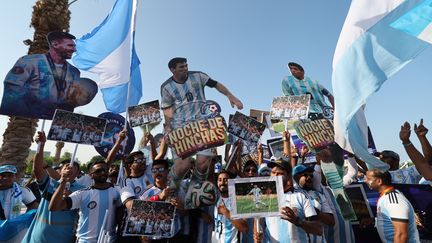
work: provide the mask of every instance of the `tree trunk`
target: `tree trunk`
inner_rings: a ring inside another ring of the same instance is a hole
[[[33,7],[31,25],[35,30],[33,38],[33,41],[27,40],[24,42],[29,45],[30,45],[28,54],[40,54],[48,52],[48,44],[46,38],[47,33],[51,31],[69,31],[70,13],[69,9],[68,0],[38,0]],[[15,165],[21,174],[25,170],[26,164],[26,159],[28,156],[30,147],[36,130],[38,119],[33,119],[17,117],[10,117],[8,125],[4,134],[1,157],[0,160],[0,165],[7,164]]]

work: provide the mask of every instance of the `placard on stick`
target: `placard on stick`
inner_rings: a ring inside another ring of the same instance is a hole
[[[326,147],[334,142],[334,133],[333,126],[330,120],[324,119],[315,120],[306,122],[298,122],[295,129],[300,139],[306,143],[310,151],[316,152]]]
[[[310,94],[304,95],[296,95],[276,97],[273,98],[271,109],[271,118],[274,119],[296,119],[294,120],[303,119],[307,119],[308,115],[310,103]]]
[[[241,178],[228,180],[229,195],[231,203],[231,211],[230,213],[232,218],[242,218],[265,217],[280,216],[280,210],[283,205],[283,195],[282,177],[254,177],[252,178]]]
[[[159,101],[157,100],[153,100],[155,101],[152,101],[135,106],[128,107],[129,119],[129,121],[132,127],[140,126],[146,124],[148,124],[157,123],[161,121],[161,117]]]
[[[101,118],[88,116],[67,111],[57,109],[55,112],[51,127],[48,134],[47,139],[52,140],[67,142],[97,146],[99,146],[102,140],[106,126],[108,120]]]
[[[168,144],[174,149],[176,153],[179,157],[184,158],[188,157],[194,154],[199,151],[206,149],[223,145],[225,141],[226,137],[226,124],[224,118],[221,116],[217,116],[213,118],[197,120],[186,124],[183,127],[175,129],[168,134]]]
[[[147,236],[168,238],[173,236],[174,219],[176,211],[175,207],[171,203],[165,202],[157,202],[138,200],[133,200],[132,207],[130,213],[125,221],[125,225],[123,233],[124,236]]]
[[[234,116],[232,118],[229,123],[228,130],[228,132],[244,140],[251,141],[249,142],[257,143],[259,139],[263,133],[265,129],[265,124],[259,122],[239,112],[236,112]]]

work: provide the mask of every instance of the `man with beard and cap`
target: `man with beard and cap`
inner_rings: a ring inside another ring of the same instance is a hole
[[[255,241],[260,242],[272,243],[281,242],[298,242],[296,243],[308,242],[308,233],[311,234],[322,235],[322,228],[319,222],[315,221],[317,213],[311,203],[309,197],[306,193],[297,191],[294,190],[293,182],[291,173],[292,169],[290,162],[280,159],[268,163],[268,167],[272,168],[271,176],[282,176],[284,195],[283,207],[281,211],[282,217],[266,217],[263,226],[263,234],[258,233],[254,235]]]
[[[383,172],[377,169],[367,170],[365,182],[366,182],[370,189],[380,192],[380,195],[377,202],[377,207],[376,226],[381,239],[384,242],[388,242],[401,243],[399,242],[409,243],[420,242],[419,235],[416,225],[416,221],[414,209],[408,199],[398,190],[393,187],[392,183],[392,179],[389,171]]]
[[[326,102],[324,96],[326,96],[330,102],[332,107],[334,108],[334,97],[329,91],[316,81],[310,78],[305,76],[305,71],[301,65],[293,62],[288,63],[288,67],[292,75],[286,76],[282,81],[282,88],[283,94],[287,96],[294,95],[300,95],[311,94],[310,103],[309,118],[313,119],[317,119],[332,116],[328,109],[329,106]]]
[[[98,238],[101,230],[105,230],[108,237],[107,242],[114,242],[117,222],[116,217],[116,211],[121,206],[120,193],[111,183],[107,182],[108,176],[108,165],[103,161],[96,161],[91,167],[89,173],[94,182],[93,186],[80,190],[74,192],[67,197],[63,197],[66,184],[70,179],[69,175],[73,173],[71,167],[68,167],[62,172],[59,186],[53,195],[49,207],[50,211],[72,210],[79,209],[79,219],[77,231],[77,242],[86,242],[94,243],[98,242]],[[104,222],[105,213],[107,214],[106,221]],[[105,223],[105,229],[101,228]]]
[[[323,193],[315,190],[313,184],[314,168],[302,164],[294,167],[292,174],[294,179],[298,185],[300,190],[304,191],[308,194],[312,204],[316,211],[318,220],[325,225],[333,226],[335,222],[334,220],[333,213],[327,200]],[[311,242],[322,243],[326,243],[325,237],[316,235],[311,235]]]
[[[217,178],[217,185],[220,195],[219,199],[216,204],[214,212],[215,229],[213,232],[212,238],[213,238],[212,242],[236,243],[240,241],[240,236],[239,232],[248,232],[248,227],[247,223],[245,219],[232,219],[230,214],[231,206],[231,200],[228,195],[228,179],[232,179],[230,173],[222,169]]]

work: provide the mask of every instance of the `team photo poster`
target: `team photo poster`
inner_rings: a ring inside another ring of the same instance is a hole
[[[140,126],[143,125],[148,124],[157,123],[161,121],[161,117],[159,101],[157,100],[153,100],[155,101],[152,101],[135,106],[128,107],[129,121],[132,127]]]
[[[129,215],[126,220],[123,235],[126,236],[144,236],[161,237],[168,238],[173,236],[173,228],[175,213],[175,207],[171,204],[167,202],[157,202],[138,200],[133,200],[132,208]]]
[[[236,112],[234,116],[230,120],[228,128],[228,132],[244,140],[251,141],[249,142],[257,143],[264,131],[266,126],[262,123],[259,122],[254,119],[247,116],[239,112]]]
[[[288,96],[274,97],[272,102],[271,111],[271,119],[287,119],[291,120],[306,119],[308,116],[310,101],[310,94],[304,95],[296,95]]]
[[[48,134],[47,139],[52,140],[67,142],[90,145],[96,146],[100,146],[100,142],[101,142],[106,128],[107,120],[102,118],[94,117],[78,114],[72,112],[61,110],[56,110],[52,123],[51,127]]]
[[[280,216],[280,209],[282,208],[283,198],[283,189],[281,177],[255,177],[251,178],[241,178],[228,180],[229,196],[231,200],[231,218],[244,218],[265,217]]]

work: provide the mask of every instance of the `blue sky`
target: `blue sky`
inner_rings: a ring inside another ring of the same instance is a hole
[[[245,107],[242,112],[248,114],[250,109],[270,110],[272,97],[281,95],[281,80],[288,72],[286,66],[287,62],[294,61],[302,64],[306,71],[306,75],[317,80],[331,91],[332,59],[341,28],[350,5],[350,1],[275,0],[271,1],[247,0],[221,0],[217,1],[203,0],[139,0],[136,30],[136,48],[142,64],[143,92],[141,103],[160,98],[159,85],[171,75],[166,64],[173,56],[187,56],[190,70],[198,70],[206,72],[210,77],[223,83],[244,103]],[[406,120],[410,122],[418,122],[420,118],[424,118],[426,127],[432,127],[432,115],[429,111],[431,85],[429,81],[431,74],[431,52],[430,47],[416,59],[384,84],[379,92],[371,97],[367,104],[366,116],[374,137],[378,150],[390,149],[398,152],[403,160],[408,159],[398,137],[400,126]],[[32,8],[34,1],[21,0],[2,2],[2,14],[0,15],[1,43],[0,77],[3,79],[16,60],[27,53],[27,47],[22,44],[22,40],[32,38],[33,29],[29,28]],[[79,0],[70,7],[72,15],[70,32],[78,37],[83,35],[99,24],[108,13],[114,0]],[[99,93],[91,104],[75,109],[87,115],[96,116],[106,111]],[[221,106],[225,117],[236,111],[229,106],[228,100],[215,90],[207,89],[206,94],[208,99],[216,100]],[[93,147],[83,145],[78,148],[78,159],[85,161],[97,154]],[[0,132],[3,133],[7,125],[7,117],[0,115]],[[82,77],[89,77],[98,82],[97,76],[83,72]],[[48,142],[46,148],[54,153],[54,142]],[[135,128],[136,136],[141,137],[140,128]],[[67,145],[64,150],[73,151],[73,145]],[[414,134],[413,143],[419,145]],[[49,122],[44,130],[48,132]],[[4,91],[1,83],[0,91]]]

